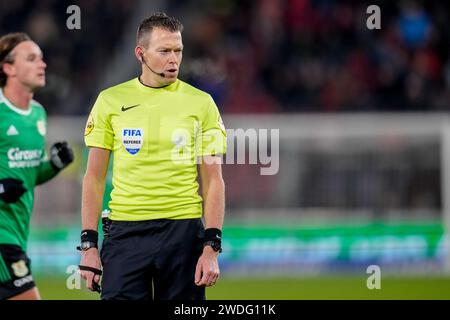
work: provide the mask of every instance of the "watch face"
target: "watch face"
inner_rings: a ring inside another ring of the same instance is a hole
[[[82,242],[81,244],[81,248],[82,250],[86,250],[90,248],[94,247],[94,243],[87,241],[86,242]]]
[[[221,250],[221,244],[219,242],[215,241],[208,241],[204,244],[206,245],[210,245],[213,249],[215,252],[216,250],[216,252]]]

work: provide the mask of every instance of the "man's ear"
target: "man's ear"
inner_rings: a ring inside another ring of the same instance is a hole
[[[0,67],[2,68],[4,73],[9,77],[14,76],[16,71],[16,69],[13,64],[9,63],[2,63],[4,64]]]
[[[143,63],[143,51],[141,47],[139,46],[138,45],[135,49],[135,54],[138,60],[142,63]]]

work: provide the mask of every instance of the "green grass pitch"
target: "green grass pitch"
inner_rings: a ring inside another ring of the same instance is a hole
[[[261,300],[265,299],[274,300],[282,299],[291,300],[314,299],[342,299],[346,300],[361,299],[367,300],[378,299],[450,299],[450,277],[425,276],[417,277],[382,277],[381,282],[381,289],[375,289],[369,290],[366,285],[366,278],[357,276],[328,276],[326,277],[294,278],[271,278],[267,279],[245,278],[223,278],[219,280],[215,287],[207,289],[207,299],[212,300],[229,300],[233,299],[240,300]],[[80,290],[69,290],[66,286],[66,279],[62,276],[51,276],[36,275],[35,280],[43,299],[55,300],[71,300],[75,299],[90,300],[99,299],[99,295],[88,291],[85,287],[83,279]]]

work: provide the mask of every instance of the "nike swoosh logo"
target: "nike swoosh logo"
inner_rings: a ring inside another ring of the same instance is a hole
[[[123,112],[136,107],[141,105],[139,104],[134,105],[129,107],[122,106],[121,111]]]

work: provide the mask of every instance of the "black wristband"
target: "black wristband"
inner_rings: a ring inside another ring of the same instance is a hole
[[[210,241],[216,241],[221,242],[222,236],[222,232],[220,229],[214,228],[207,228],[209,229],[205,229],[205,236],[204,240],[205,242]]]
[[[94,230],[86,229],[81,232],[81,242],[92,242],[98,245],[98,232]]]

